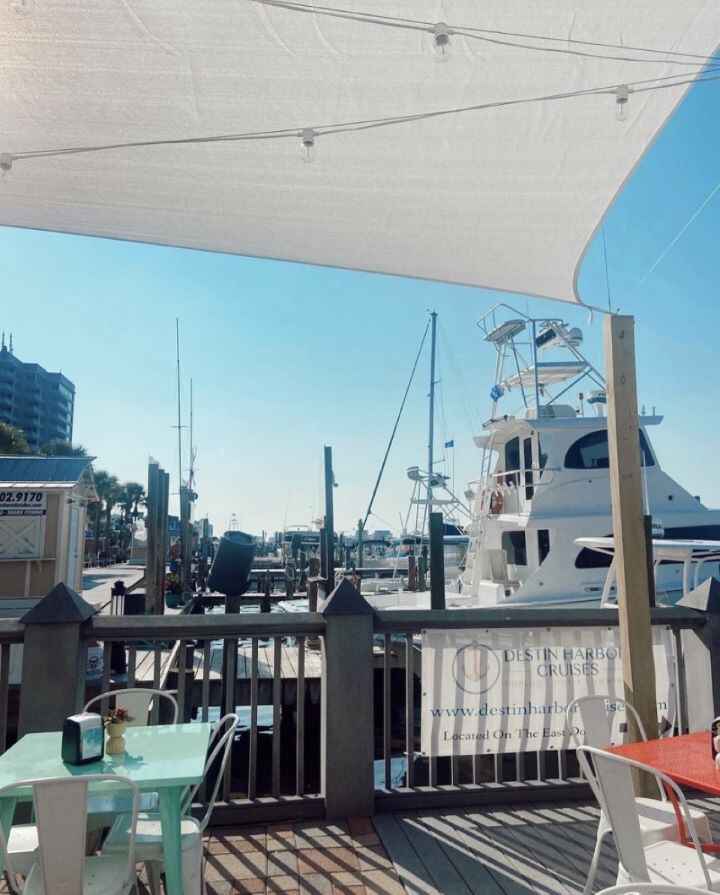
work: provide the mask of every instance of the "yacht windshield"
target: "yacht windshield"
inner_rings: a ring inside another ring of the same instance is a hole
[[[604,429],[587,434],[573,443],[566,453],[564,465],[570,469],[607,469],[609,465],[608,431]],[[654,460],[646,439],[642,431],[640,431],[641,462],[643,466],[654,466]]]

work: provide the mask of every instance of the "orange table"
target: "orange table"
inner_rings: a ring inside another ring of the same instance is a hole
[[[658,739],[610,747],[608,751],[645,764],[663,773],[677,784],[714,795],[720,795],[720,770],[716,766],[712,756],[709,730],[681,736]],[[686,845],[690,845],[684,819],[676,797],[670,788],[666,787],[674,808],[680,834],[680,841]],[[720,850],[720,843],[704,843],[700,845],[705,852],[717,854]]]
[[[709,731],[705,731],[681,736],[652,740],[611,747],[607,751],[644,763],[665,774],[680,785],[692,788],[714,795],[720,795],[720,770],[716,767],[712,757]]]

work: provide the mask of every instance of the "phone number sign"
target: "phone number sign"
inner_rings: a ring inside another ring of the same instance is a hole
[[[47,511],[47,492],[39,491],[15,490],[0,490],[0,517],[15,516],[45,516]]]

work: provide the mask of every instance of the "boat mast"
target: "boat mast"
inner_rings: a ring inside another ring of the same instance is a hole
[[[433,455],[434,435],[434,404],[435,380],[436,342],[437,312],[433,311],[431,315],[431,357],[429,403],[428,450],[428,470],[426,518],[429,532],[430,516],[433,506],[433,473],[434,459]],[[420,536],[424,534],[425,526]]]

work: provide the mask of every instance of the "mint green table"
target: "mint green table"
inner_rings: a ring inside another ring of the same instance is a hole
[[[181,802],[185,788],[202,781],[211,728],[208,723],[130,727],[125,733],[126,751],[122,756],[105,756],[103,760],[79,766],[67,765],[61,759],[61,732],[27,734],[0,757],[0,788],[24,780],[102,774],[115,774],[133,781],[144,792],[156,792],[159,796],[165,863],[166,887],[168,895],[182,895]],[[0,799],[0,819],[5,835],[9,835],[17,801],[29,798],[28,790]]]

